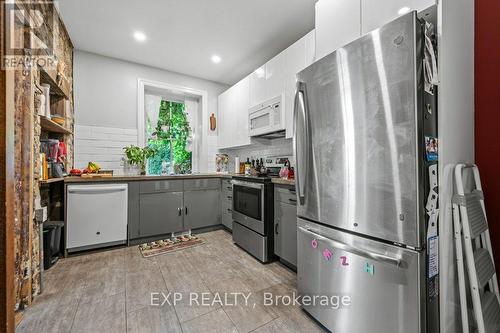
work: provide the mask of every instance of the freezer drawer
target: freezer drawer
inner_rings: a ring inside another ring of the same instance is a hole
[[[313,305],[303,306],[305,310],[331,331],[337,333],[382,333],[397,332],[414,333],[421,332],[425,318],[425,294],[421,294],[425,289],[424,282],[424,254],[381,243],[342,232],[303,220],[298,218],[298,291],[302,295],[350,296],[350,305],[334,309],[330,306]]]
[[[127,238],[127,216],[128,188],[127,184],[107,184],[105,185],[71,185],[67,187],[67,245],[68,251],[73,251],[94,248],[104,245],[109,245],[121,243],[125,243]]]

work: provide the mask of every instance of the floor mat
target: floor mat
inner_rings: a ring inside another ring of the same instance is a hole
[[[154,242],[144,243],[139,246],[141,253],[144,258],[152,257],[158,255],[175,251],[193,247],[204,244],[205,242],[204,240],[196,236],[192,235],[184,235],[171,239],[160,240]]]

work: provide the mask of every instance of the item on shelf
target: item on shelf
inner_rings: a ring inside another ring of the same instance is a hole
[[[36,93],[35,95],[35,99],[37,111],[37,114],[40,116],[46,116],[46,105],[45,96],[42,89],[39,89],[43,92],[41,93]]]
[[[245,162],[240,162],[239,165],[239,174],[244,174],[245,172]]]
[[[45,83],[41,85],[41,89],[43,93],[45,101],[45,105],[44,112],[45,112],[44,116],[49,117],[50,115],[50,85]]]
[[[221,173],[226,173],[228,172],[228,168],[229,156],[226,154],[216,154],[216,172]]]
[[[65,122],[65,121],[64,117],[57,115],[52,115],[51,118],[51,120],[59,125],[63,126]]]

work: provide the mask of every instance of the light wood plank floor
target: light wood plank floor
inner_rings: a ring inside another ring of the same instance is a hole
[[[143,258],[136,246],[105,251],[62,259],[45,274],[43,294],[37,297],[31,307],[26,310],[22,321],[17,329],[16,333],[33,332],[204,332],[236,332],[240,333],[253,332],[322,332],[321,328],[297,306],[263,306],[264,292],[271,292],[275,295],[290,295],[296,291],[296,274],[277,262],[264,265],[233,244],[230,233],[220,230],[199,235],[206,239],[206,244],[196,247],[158,256],[148,259]],[[218,293],[240,292],[251,293],[249,307],[241,303],[237,306],[189,306],[187,292],[205,292],[213,297]],[[175,305],[151,306],[151,292],[180,292],[187,295]]]

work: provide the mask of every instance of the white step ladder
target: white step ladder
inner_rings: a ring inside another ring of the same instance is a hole
[[[472,300],[473,310],[478,333],[485,333],[500,332],[500,301],[499,290],[494,263],[482,189],[478,167],[473,165],[458,164],[455,168],[456,194],[453,199],[453,210],[454,232],[456,251],[463,333],[469,333],[466,281],[462,245],[464,246],[470,293]],[[466,193],[464,187],[464,172],[467,168],[472,170],[475,189],[470,192]]]

